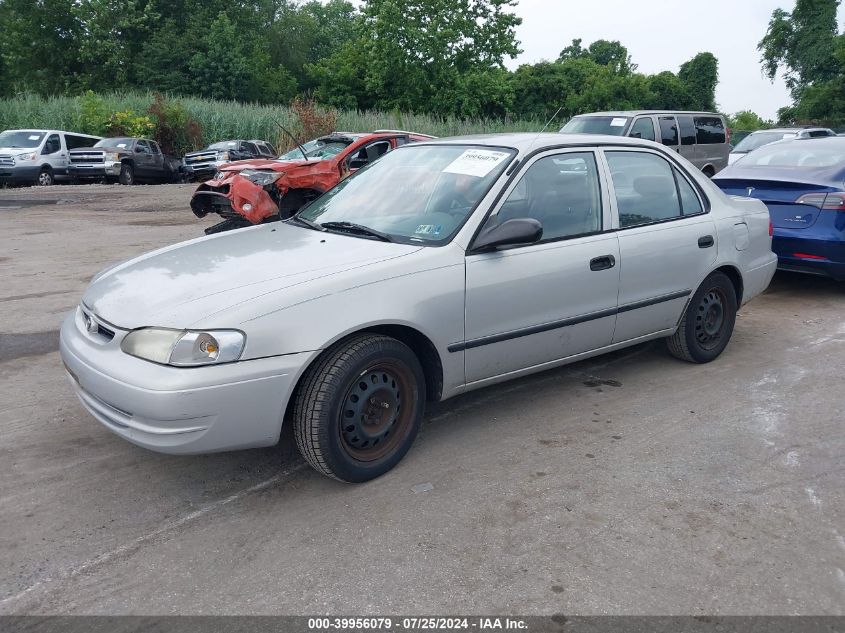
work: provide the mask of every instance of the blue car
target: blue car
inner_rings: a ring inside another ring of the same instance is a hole
[[[766,204],[770,212],[773,234],[772,250],[778,255],[778,265],[780,269],[830,276],[838,280],[845,280],[845,137],[824,138],[784,141],[765,146],[750,153],[715,176],[713,182],[727,194],[757,198]]]

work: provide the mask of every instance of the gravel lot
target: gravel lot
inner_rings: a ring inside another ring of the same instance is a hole
[[[845,614],[845,441],[842,380],[845,367],[845,285],[806,276],[778,274],[769,291],[741,311],[733,341],[721,359],[706,367],[673,361],[659,344],[650,344],[460,397],[433,407],[414,449],[393,473],[362,486],[341,485],[309,470],[290,446],[198,457],[168,457],[137,448],[112,435],[87,414],[73,396],[56,351],[60,319],[76,305],[90,277],[109,263],[200,234],[215,219],[197,221],[187,207],[192,186],[90,186],[0,190],[0,457],[0,613],[273,614],[357,613],[682,614]]]

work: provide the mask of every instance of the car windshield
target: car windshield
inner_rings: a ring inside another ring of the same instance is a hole
[[[306,143],[302,146],[308,159],[323,160],[333,157],[341,152],[353,142],[351,140],[329,139],[316,139]],[[297,147],[280,156],[278,160],[294,160],[303,158],[302,151]]]
[[[741,164],[743,168],[754,167],[781,167],[815,169],[845,165],[845,142],[837,143],[829,143],[825,141],[798,140],[787,143],[770,144],[743,158]]]
[[[615,117],[613,116],[578,116],[570,120],[561,130],[562,133],[603,134],[607,135],[622,136],[628,124],[629,118],[624,116]]]
[[[741,141],[736,146],[732,151],[735,153],[747,153],[755,150],[759,148],[777,141],[787,139],[791,139],[796,137],[796,133],[772,132],[760,132],[750,134]]]
[[[207,149],[216,150],[226,150],[235,149],[238,143],[235,141],[226,141],[224,142],[220,142],[209,145]]]
[[[111,138],[109,139],[104,139],[96,143],[93,147],[114,148],[125,149],[131,146],[134,140],[130,138]]]
[[[506,148],[459,145],[404,146],[386,155],[341,183],[303,210],[298,217],[310,223],[349,223],[377,231],[398,242],[436,245],[448,242],[462,225],[510,162],[515,152]]]
[[[15,148],[36,148],[40,146],[41,142],[45,135],[44,133],[35,131],[19,130],[17,131],[5,131],[0,134],[0,147]]]

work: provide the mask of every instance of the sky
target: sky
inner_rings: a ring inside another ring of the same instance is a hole
[[[773,83],[763,76],[757,44],[765,34],[772,13],[777,7],[792,11],[795,1],[757,0],[520,0],[515,12],[524,20],[516,33],[524,52],[517,58],[506,63],[511,70],[521,64],[556,59],[559,53],[576,38],[581,38],[585,46],[597,39],[618,40],[627,47],[640,73],[653,74],[666,70],[677,72],[681,64],[703,51],[712,52],[719,60],[719,83],[716,96],[719,110],[729,113],[750,109],[767,119],[774,119],[778,109],[792,103],[787,90],[780,77]],[[845,7],[840,7],[840,31],[845,19]]]

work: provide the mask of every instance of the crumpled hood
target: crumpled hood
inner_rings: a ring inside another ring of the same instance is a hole
[[[292,160],[282,161],[266,159],[252,159],[232,162],[221,166],[220,171],[242,171],[246,169],[282,171],[286,171],[308,165],[314,165],[321,161],[311,160],[312,161],[299,160]]]
[[[236,327],[240,324],[226,322],[223,314],[228,308],[258,299],[268,301],[277,309],[324,295],[328,290],[317,281],[416,252],[420,247],[321,232],[283,223],[273,223],[193,240],[162,249],[119,264],[95,277],[83,296],[83,302],[101,318],[121,328],[130,329],[147,326],[182,328],[197,326],[202,319],[204,327]]]

